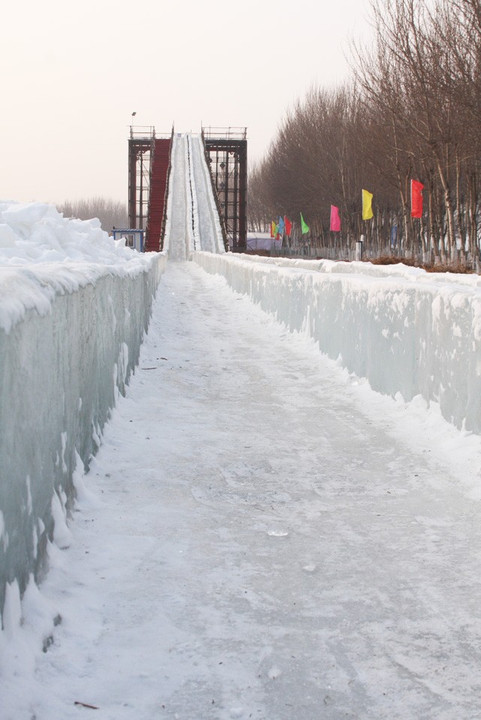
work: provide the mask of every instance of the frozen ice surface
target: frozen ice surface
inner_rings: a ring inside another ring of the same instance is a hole
[[[268,720],[371,719],[473,720],[481,716],[481,619],[478,599],[481,593],[480,439],[460,432],[424,406],[380,396],[321,354],[311,339],[288,332],[247,299],[231,291],[222,278],[209,275],[192,263],[170,263],[159,287],[150,329],[126,397],[119,400],[89,474],[78,479],[83,491],[70,528],[74,540],[67,551],[52,547],[51,570],[41,589],[42,606],[30,596],[23,623],[10,643],[0,639],[2,720],[68,720],[91,712],[104,720],[224,720],[238,717]],[[61,622],[43,634],[52,639],[43,653],[33,628],[48,613],[61,615]],[[76,701],[99,708],[95,713]]]

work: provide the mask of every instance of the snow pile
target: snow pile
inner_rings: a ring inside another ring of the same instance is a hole
[[[0,327],[9,332],[14,325],[24,317],[26,310],[33,309],[43,315],[48,312],[56,294],[75,291],[89,283],[94,283],[102,276],[132,277],[149,269],[153,258],[148,255],[142,255],[125,246],[123,239],[115,241],[102,229],[97,219],[86,221],[65,218],[52,206],[40,203],[24,204],[0,202]]]
[[[437,403],[444,418],[460,428],[481,434],[481,279],[476,275],[431,274],[419,269],[402,266],[375,266],[365,263],[277,259],[248,256],[214,256],[207,253],[196,253],[193,259],[210,272],[222,274],[236,291],[247,294],[266,311],[271,313],[291,330],[304,333],[315,340],[323,352],[359,377],[367,378],[373,390],[408,401],[420,395],[427,403]]]
[[[53,539],[54,523],[56,539],[61,545],[69,543],[61,522],[74,498],[73,474],[77,466],[87,466],[99,443],[100,435],[118,394],[122,392],[137,362],[141,343],[148,326],[152,302],[166,258],[157,252],[142,255],[115,242],[102,230],[96,220],[86,222],[65,219],[53,207],[37,203],[26,205],[0,203],[0,525],[0,612],[5,599],[22,595],[32,574],[39,578],[42,572],[47,544]]]

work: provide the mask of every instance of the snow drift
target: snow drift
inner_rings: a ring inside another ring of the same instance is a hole
[[[215,255],[197,252],[192,258],[208,272],[222,274],[234,290],[247,294],[266,311],[272,314],[292,331],[306,333],[318,343],[320,350],[360,377],[367,378],[373,390],[395,397],[399,393],[406,402],[420,395],[429,403],[438,403],[443,417],[458,428],[481,434],[481,279],[476,275],[430,274],[420,269],[403,266],[375,266],[369,263],[356,263],[262,258],[255,256]]]
[[[3,607],[6,588],[10,597],[22,594],[30,575],[41,576],[48,543],[53,539],[54,518],[56,542],[67,542],[62,531],[62,518],[70,507],[74,496],[73,474],[77,463],[87,465],[98,444],[101,431],[115,402],[116,393],[121,393],[138,359],[139,349],[149,321],[151,304],[165,260],[165,256],[153,253],[142,255],[109,238],[97,221],[67,220],[52,207],[38,203],[27,205],[0,203],[0,459],[0,611]]]

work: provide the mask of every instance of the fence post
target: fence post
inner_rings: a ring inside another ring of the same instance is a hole
[[[356,241],[356,245],[355,260],[357,261],[361,261],[362,259],[362,246],[365,239],[365,235],[361,235],[359,240]]]

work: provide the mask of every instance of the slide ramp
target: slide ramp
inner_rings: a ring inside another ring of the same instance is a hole
[[[167,218],[164,242],[164,249],[168,254],[170,259],[179,260],[187,260],[192,252],[202,250],[216,253],[225,252],[223,236],[208,167],[206,160],[201,136],[190,134],[176,134],[173,139],[171,159],[171,172],[167,205]]]

